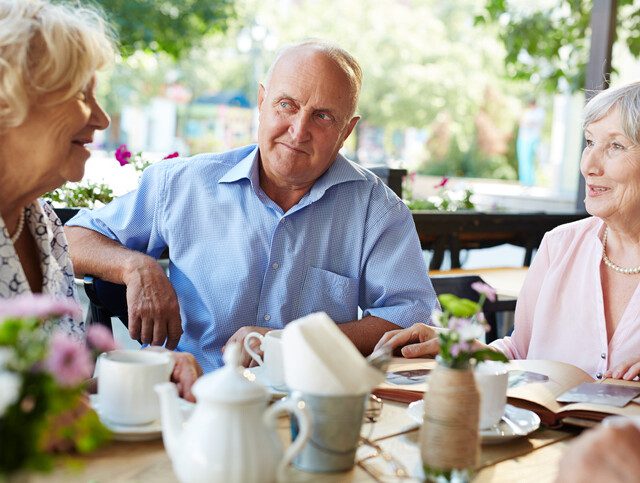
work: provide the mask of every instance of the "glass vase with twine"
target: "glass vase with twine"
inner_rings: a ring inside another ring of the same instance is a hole
[[[438,332],[440,352],[436,359],[439,363],[429,377],[429,388],[424,397],[425,414],[420,436],[421,453],[426,481],[449,482],[469,482],[479,461],[480,446],[479,431],[479,416],[480,398],[474,379],[473,368],[476,362],[487,360],[507,361],[505,355],[479,343],[477,339],[481,337],[488,328],[481,311],[485,299],[495,300],[495,290],[483,283],[477,282],[471,286],[481,294],[478,303],[449,294],[444,294],[438,297],[444,312],[435,312],[432,318],[435,325],[442,327]]]

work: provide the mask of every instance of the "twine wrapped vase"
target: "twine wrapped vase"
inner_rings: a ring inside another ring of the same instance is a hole
[[[421,455],[427,481],[469,481],[478,463],[480,446],[479,437],[479,395],[471,368],[453,369],[439,364],[429,377],[429,389],[424,395],[425,407],[424,421],[421,433]]]

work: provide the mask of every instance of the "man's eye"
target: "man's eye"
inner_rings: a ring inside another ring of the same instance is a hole
[[[317,113],[316,112],[316,117],[322,121],[325,122],[325,121],[329,122],[334,120],[333,119],[329,114],[321,112]]]
[[[626,149],[621,144],[617,143],[612,143],[611,145],[612,149],[617,150],[621,150]]]
[[[285,101],[280,101],[279,106],[284,109],[288,109],[291,108],[291,104],[289,102]]]
[[[586,141],[586,146],[591,148],[592,147],[594,146],[594,142],[592,140],[588,139],[584,140]]]

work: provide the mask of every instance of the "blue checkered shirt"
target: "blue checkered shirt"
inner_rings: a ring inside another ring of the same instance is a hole
[[[186,159],[172,159],[154,164],[145,170],[139,188],[94,211],[83,210],[67,224],[92,229],[133,249],[158,258],[166,247],[170,248],[169,277],[177,293],[184,332],[177,349],[191,352],[207,372],[222,365],[221,347],[240,327],[253,325],[277,329],[298,318],[316,311],[324,311],[337,323],[357,320],[359,306],[365,315],[377,316],[402,327],[428,321],[436,300],[410,212],[401,200],[375,175],[340,155],[300,201],[286,213],[265,195],[259,184],[259,159],[257,146],[249,146],[219,154],[205,154]]]

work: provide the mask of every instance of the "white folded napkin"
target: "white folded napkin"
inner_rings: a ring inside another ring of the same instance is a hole
[[[348,395],[365,394],[384,380],[384,373],[370,366],[350,340],[324,312],[312,314],[292,322],[285,327],[282,337],[286,386],[292,389],[315,395]]]

